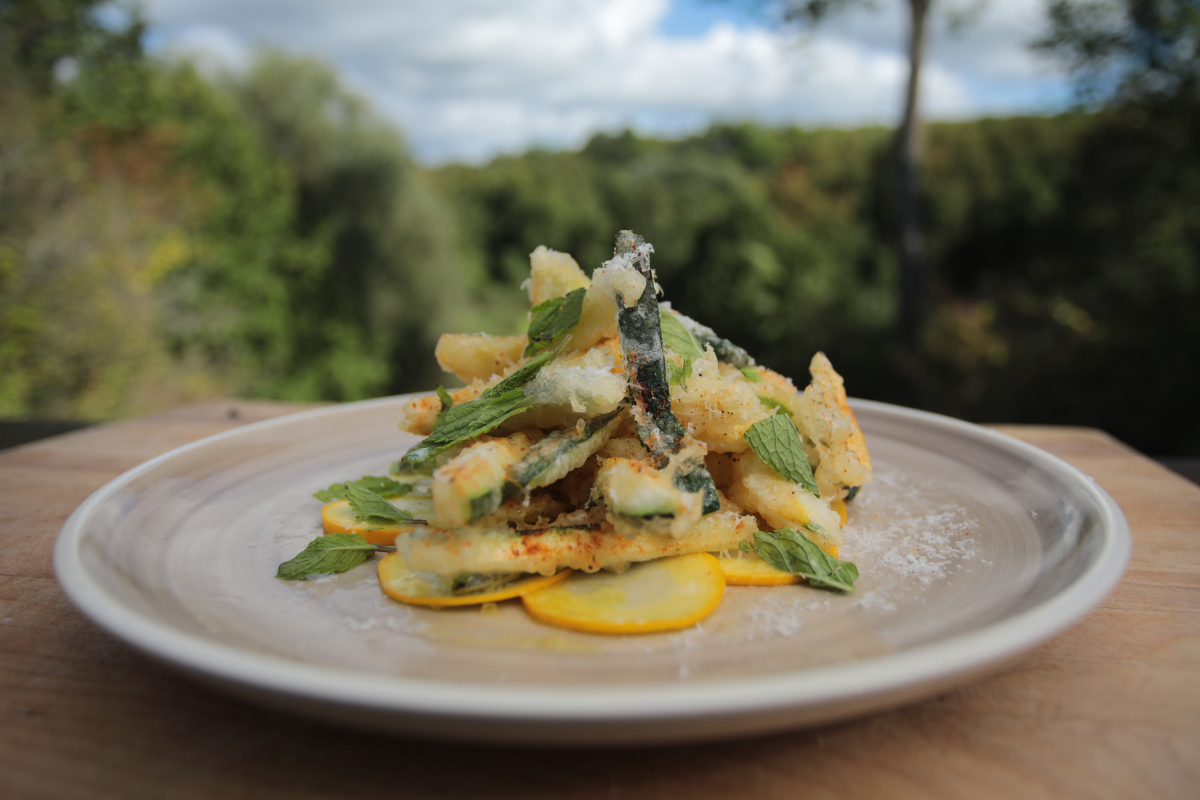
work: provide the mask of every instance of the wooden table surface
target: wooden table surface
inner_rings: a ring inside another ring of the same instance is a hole
[[[998,425],[1003,432],[1043,448],[1090,474],[1117,500],[1130,521],[1134,539],[1132,562],[1118,589],[1082,622],[999,673],[927,702],[836,725],[734,742],[659,748],[552,751],[443,744],[359,732],[252,706],[203,688],[150,661],[90,623],[65,599],[53,575],[53,541],[70,512],[103,483],[156,454],[223,430],[296,410],[301,406],[237,401],[199,404],[156,416],[83,430],[0,453],[0,793],[2,798],[512,798],[839,798],[1200,798],[1200,489],[1095,429]]]

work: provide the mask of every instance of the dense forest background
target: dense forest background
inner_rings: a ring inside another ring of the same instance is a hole
[[[896,338],[897,278],[891,132],[720,125],[681,141],[599,134],[578,152],[531,151],[477,166],[417,167],[399,135],[319,62],[265,51],[247,73],[216,78],[145,55],[141,21],[118,30],[95,24],[92,0],[0,1],[0,417],[98,420],[139,413],[205,396],[234,395],[302,400],[349,400],[428,388],[442,380],[431,351],[442,331],[521,332],[526,320],[520,283],[528,273],[528,253],[540,244],[572,253],[588,271],[610,257],[613,233],[630,227],[654,243],[659,280],[672,304],[750,350],[760,361],[802,381],[813,350],[826,351],[854,394],[977,420],[1095,425],[1154,455],[1200,455],[1200,423],[1193,411],[1200,388],[1200,114],[1194,54],[1171,82],[1124,82],[1075,114],[928,125],[922,205],[932,285],[930,312],[915,344]]]

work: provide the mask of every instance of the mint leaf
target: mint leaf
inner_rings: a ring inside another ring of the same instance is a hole
[[[521,388],[535,377],[540,370],[557,356],[567,342],[564,338],[553,350],[545,351],[533,358],[515,372],[484,392],[474,400],[458,404],[446,411],[441,423],[431,434],[407,452],[398,464],[403,468],[418,470],[433,457],[456,445],[489,432],[511,417],[532,407]]]
[[[775,414],[752,425],[742,437],[757,455],[781,477],[790,482],[801,485],[812,494],[819,497],[820,493],[817,487],[800,438],[795,426],[787,417]]]
[[[375,492],[349,484],[347,486],[346,497],[355,515],[365,522],[376,524],[384,524],[400,522],[417,522],[410,514],[394,506],[381,496]]]
[[[385,476],[365,476],[354,481],[334,484],[327,489],[316,492],[312,496],[322,502],[329,502],[346,499],[346,487],[350,485],[373,492],[386,497],[398,497],[406,495],[412,490],[412,486],[408,484],[403,484]]]
[[[562,350],[566,343],[563,339],[552,350],[542,352],[499,383],[483,392],[477,400],[483,400],[497,397],[522,387],[533,379],[543,367],[555,358]]]
[[[850,562],[844,562],[825,553],[820,547],[798,531],[789,528],[771,532],[755,532],[753,546],[742,541],[741,548],[755,553],[777,569],[804,577],[809,584],[817,588],[831,589],[850,593],[859,575],[856,565]],[[813,524],[808,527],[818,534],[820,529]]]
[[[276,577],[287,580],[302,580],[312,575],[344,572],[367,561],[377,549],[358,533],[335,533],[322,536],[312,541],[299,555],[279,565]]]
[[[454,406],[446,415],[441,425],[420,443],[406,453],[400,462],[403,467],[416,469],[440,453],[456,445],[489,432],[511,417],[532,407],[521,389],[516,389],[497,397],[478,399]]]
[[[660,325],[662,341],[664,348],[669,349],[685,358],[698,359],[704,356],[704,352],[695,338],[679,319],[669,312],[660,312]]]
[[[781,412],[789,417],[793,417],[793,412],[781,403],[778,401],[768,396],[758,395],[758,399],[767,407]]]
[[[435,431],[442,423],[447,413],[454,405],[454,400],[446,389],[439,384],[436,388],[436,392],[442,404],[441,409],[438,414],[432,427]]]
[[[570,292],[564,297],[552,298],[532,307],[528,335],[529,342],[524,352],[523,356],[531,356],[549,347],[578,324],[581,314],[583,301],[586,294],[586,289],[580,288]]]
[[[758,371],[752,367],[745,367],[740,369],[741,374],[743,375],[748,382],[757,383],[762,383],[763,379]]]
[[[692,369],[694,362],[692,358],[684,356],[681,366],[676,366],[672,361],[668,360],[665,362],[668,374],[668,383],[672,385],[685,386],[687,380],[692,376]]]

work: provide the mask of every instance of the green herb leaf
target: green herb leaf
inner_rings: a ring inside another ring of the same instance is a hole
[[[685,358],[698,359],[703,357],[704,351],[689,330],[671,312],[661,311],[660,316],[660,324],[662,341],[664,348],[669,349]]]
[[[685,386],[687,380],[691,377],[694,360],[684,355],[681,366],[677,366],[670,360],[665,361],[668,374],[668,383],[672,385]]]
[[[815,496],[820,496],[797,429],[789,419],[779,414],[775,414],[752,425],[743,436],[756,454],[782,478],[803,487]]]
[[[524,352],[524,356],[531,356],[549,347],[578,324],[581,314],[583,301],[586,294],[586,289],[580,288],[570,292],[564,297],[552,298],[532,307],[528,335],[529,343]]]
[[[393,505],[377,493],[349,484],[347,488],[347,499],[356,516],[365,522],[376,524],[383,524],[399,522],[411,522],[415,521],[411,515]]]
[[[513,373],[494,386],[484,391],[478,400],[491,399],[523,387],[533,379],[543,367],[555,358],[562,350],[567,341],[562,340],[551,350],[545,351],[533,358]]]
[[[781,412],[789,417],[793,417],[793,412],[781,403],[773,398],[762,395],[757,395],[758,399],[767,407]]]
[[[436,388],[436,392],[442,404],[441,408],[432,426],[432,430],[436,430],[442,423],[447,413],[454,405],[454,400],[446,389],[439,384]]]
[[[407,453],[398,464],[402,467],[418,469],[426,462],[438,454],[460,443],[489,432],[507,419],[533,406],[526,402],[522,387],[535,377],[542,368],[559,354],[566,343],[564,339],[552,350],[543,352],[529,361],[512,374],[484,392],[474,400],[458,404],[449,409],[437,430]]]
[[[484,392],[474,400],[455,405],[447,411],[442,423],[427,437],[405,454],[397,466],[407,469],[421,470],[423,465],[435,456],[456,445],[489,432],[511,417],[532,407],[521,388],[534,378],[541,369],[558,355],[567,342],[564,338],[553,350],[548,350],[531,359],[515,372]]]
[[[454,406],[447,414],[441,425],[420,443],[405,454],[400,464],[407,468],[419,469],[421,465],[449,448],[490,431],[511,417],[532,407],[521,389],[516,389],[496,397],[478,399]]]
[[[777,569],[804,577],[809,584],[815,587],[851,592],[859,575],[856,565],[850,562],[844,562],[825,553],[820,547],[798,531],[789,528],[771,532],[755,532],[753,545],[742,542],[742,550],[751,550]]]
[[[346,492],[346,487],[351,485],[374,492],[385,497],[398,497],[407,495],[412,489],[412,485],[400,483],[386,476],[365,476],[354,481],[343,483],[333,484],[327,489],[316,492],[312,496],[322,502],[328,502],[347,499]],[[400,470],[391,470],[395,473]]]
[[[741,374],[743,375],[748,382],[757,383],[762,383],[763,379],[758,371],[752,367],[745,367],[740,369]]]
[[[276,577],[287,580],[301,580],[313,575],[344,572],[370,559],[376,548],[358,533],[335,533],[322,536],[313,541],[298,555],[280,565]]]

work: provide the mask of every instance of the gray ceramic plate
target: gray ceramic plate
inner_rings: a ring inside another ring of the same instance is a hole
[[[73,602],[102,627],[154,657],[244,698],[359,726],[433,737],[563,745],[682,741],[730,737],[825,722],[933,695],[1013,659],[1081,618],[1115,586],[1128,562],[1131,535],[1119,508],[1089,477],[1042,451],[992,431],[948,418],[872,402],[853,402],[875,462],[876,478],[853,503],[842,555],[860,567],[858,590],[848,597],[803,587],[730,587],[719,609],[696,627],[679,633],[609,637],[548,628],[530,619],[516,601],[489,609],[423,610],[391,602],[380,592],[370,563],[339,576],[295,584],[274,579],[275,568],[320,532],[319,504],[310,493],[333,482],[381,472],[415,440],[393,426],[404,398],[389,398],[297,414],[218,435],[153,459],[102,487],[66,521],[54,561],[60,582]]]

